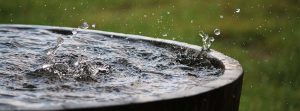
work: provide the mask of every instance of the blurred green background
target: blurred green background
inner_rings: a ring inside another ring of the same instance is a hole
[[[300,53],[300,0],[190,0],[0,0],[0,24],[28,24],[77,27],[85,21],[91,24],[95,22],[97,30],[100,30],[136,34],[167,39],[172,39],[193,44],[202,45],[201,40],[198,35],[199,31],[203,31],[214,37],[213,30],[217,28],[221,30],[221,35],[215,36],[216,40],[213,44],[212,48],[222,52],[240,61],[243,66],[245,73],[240,107],[240,111],[300,111],[300,74],[296,73],[300,70],[300,61],[299,57]],[[240,7],[240,13],[234,13]]]

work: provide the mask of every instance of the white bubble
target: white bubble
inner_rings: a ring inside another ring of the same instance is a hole
[[[215,35],[220,35],[221,33],[222,32],[218,29],[215,29],[214,32]]]

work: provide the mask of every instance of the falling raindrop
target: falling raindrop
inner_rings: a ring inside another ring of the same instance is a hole
[[[235,12],[236,13],[240,13],[240,8],[237,8]]]
[[[171,12],[167,12],[168,16],[170,13]]]
[[[221,33],[222,32],[218,29],[215,29],[214,32],[215,35],[220,35]]]
[[[194,23],[193,19],[192,21],[191,19],[190,23]]]
[[[225,17],[222,15],[220,15],[220,18],[223,19]]]

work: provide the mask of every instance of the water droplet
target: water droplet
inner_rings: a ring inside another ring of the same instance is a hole
[[[215,41],[214,37],[210,37],[209,40],[210,42],[214,42]]]
[[[220,35],[221,33],[222,32],[218,29],[215,29],[214,32],[215,35]]]
[[[237,8],[235,12],[236,13],[240,13],[240,8]]]
[[[215,40],[214,37],[208,37],[210,36],[202,31],[199,33],[199,35],[202,39],[202,44],[203,42],[202,47],[204,51],[210,50],[209,49],[211,45],[214,41]]]
[[[88,29],[89,28],[89,24],[87,22],[83,22],[83,24],[81,26],[82,29]]]
[[[96,26],[96,24],[92,24],[92,28],[95,28]]]
[[[202,41],[207,41],[207,40],[209,36],[202,31],[202,32],[199,33],[199,35],[202,39]]]
[[[168,34],[164,34],[161,36],[166,37],[168,36]]]
[[[190,23],[194,23],[193,19],[192,21],[191,19]]]
[[[168,16],[170,13],[171,12],[167,12]]]
[[[225,17],[222,15],[220,15],[220,18],[223,19]]]
[[[72,29],[72,34],[75,35],[77,34],[77,30],[79,29]]]

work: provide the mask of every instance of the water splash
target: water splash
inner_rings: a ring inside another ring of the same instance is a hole
[[[89,58],[83,54],[88,53],[86,48],[80,48],[78,45],[77,48],[78,54],[71,53],[67,53],[64,55],[56,54],[57,50],[61,47],[64,41],[65,40],[61,37],[57,37],[56,43],[55,46],[50,48],[46,50],[46,57],[45,62],[41,67],[41,69],[36,71],[38,73],[50,73],[58,75],[60,79],[62,79],[66,77],[70,77],[75,78],[80,80],[82,79],[87,80],[94,80],[93,77],[97,75],[99,72],[102,73],[108,73],[110,70],[110,66],[105,64],[100,61],[89,61],[94,58]],[[70,37],[72,41],[76,41],[73,37],[77,34],[79,29],[87,29],[89,28],[89,24],[87,22],[83,22],[83,24],[78,28],[72,29],[72,35],[68,37]],[[96,26],[96,24],[91,25],[94,29]],[[50,45],[50,43],[47,44]]]
[[[54,56],[59,47],[61,46],[64,41],[65,40],[61,37],[57,37],[56,44],[55,46],[46,50],[46,56],[47,54],[49,58],[50,57]]]
[[[202,39],[203,44],[202,45],[203,50],[202,48],[203,51],[208,51],[211,46],[211,45],[214,41],[215,40],[214,37],[208,37],[210,36],[202,31],[199,33],[199,35]]]
[[[47,69],[51,67],[55,62],[53,58],[54,58],[55,54],[58,49],[62,44],[64,41],[65,40],[61,37],[57,37],[56,43],[55,46],[50,48],[46,50],[46,58],[45,62],[42,66],[42,69]]]
[[[83,29],[88,29],[89,28],[89,24],[87,22],[83,22],[83,24],[79,27]]]

